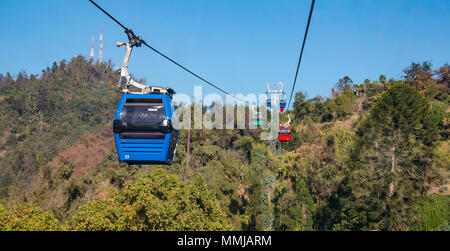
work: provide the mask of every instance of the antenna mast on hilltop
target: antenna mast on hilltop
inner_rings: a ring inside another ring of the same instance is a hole
[[[103,60],[102,57],[103,53],[102,55],[103,43],[103,27],[101,27],[100,42],[100,47],[99,54],[98,63],[101,64]]]
[[[93,64],[94,64],[94,37],[92,37],[91,53],[90,54],[90,63]]]

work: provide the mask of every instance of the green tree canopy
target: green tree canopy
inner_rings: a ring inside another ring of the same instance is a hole
[[[203,231],[232,230],[226,219],[226,215],[222,212],[214,195],[208,190],[202,177],[198,176],[193,181],[181,182],[177,175],[170,174],[166,171],[158,168],[140,177],[134,182],[130,182],[125,185],[124,189],[114,194],[109,201],[92,201],[78,210],[70,220],[70,228],[85,231],[104,230],[165,231]]]
[[[44,211],[39,207],[35,205],[27,204],[19,204],[10,211],[6,210],[3,206],[0,205],[0,231],[60,231],[65,229],[60,223],[54,216],[52,212],[48,211]]]
[[[425,195],[427,190],[426,183],[430,181],[434,171],[431,164],[431,148],[437,134],[437,123],[433,117],[427,100],[415,89],[405,84],[396,84],[383,94],[370,112],[369,116],[362,122],[357,132],[357,138],[351,158],[350,165],[354,170],[342,183],[337,199],[340,209],[340,213],[335,229],[365,229],[406,230],[410,224],[411,203]]]

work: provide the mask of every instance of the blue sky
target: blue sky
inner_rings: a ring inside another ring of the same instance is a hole
[[[291,89],[311,1],[305,0],[147,0],[139,1],[97,0],[97,2],[125,25],[130,27],[150,44],[212,82],[233,93],[264,93],[268,82],[284,82],[286,91]],[[330,90],[341,77],[348,75],[358,84],[367,78],[376,79],[383,73],[389,78],[400,78],[403,69],[413,61],[419,62],[429,60],[435,68],[450,61],[450,0],[317,0],[296,91],[306,91],[311,98],[317,95],[329,96]],[[2,31],[0,35],[2,46],[0,53],[0,73],[10,72],[16,74],[22,69],[29,73],[40,73],[42,69],[56,61],[67,59],[79,54],[89,57],[92,36],[96,38],[95,53],[97,58],[100,26],[104,26],[104,58],[111,58],[117,67],[123,60],[124,48],[115,48],[116,41],[126,42],[126,37],[121,28],[90,4],[88,0],[24,0],[20,1],[0,1]],[[150,84],[170,86],[180,93],[192,95],[194,86],[204,84],[146,48],[136,48],[131,60],[129,70],[137,76],[146,78]],[[210,87],[204,86],[203,93],[217,92]]]

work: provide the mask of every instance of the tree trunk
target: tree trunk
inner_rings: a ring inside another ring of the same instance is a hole
[[[394,145],[392,149],[391,160],[391,174],[393,177],[395,170],[395,147]],[[394,179],[392,179],[389,186],[389,199],[394,193]]]
[[[187,152],[186,161],[186,165],[185,169],[183,173],[184,179],[186,179],[186,170],[187,170],[189,166],[190,156],[190,129],[187,130],[188,135],[187,140]]]
[[[307,220],[306,207],[304,203],[302,203],[302,229],[305,229],[306,223],[307,225]]]
[[[40,126],[40,131],[42,134],[43,128],[43,120],[41,111],[39,111],[40,123],[39,122]]]
[[[389,185],[389,192],[388,196],[390,199],[393,195],[395,191],[394,184],[394,177],[396,168],[395,166],[396,158],[395,154],[397,141],[397,135],[398,135],[396,131],[394,131],[393,138],[393,143],[391,157],[391,168],[390,172],[392,177],[392,179]]]

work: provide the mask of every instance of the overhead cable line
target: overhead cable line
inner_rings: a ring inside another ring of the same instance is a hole
[[[312,16],[315,4],[315,0],[312,0],[311,10],[310,11],[306,29],[302,46],[296,73],[293,86],[290,97],[289,102],[287,109],[289,109],[291,104],[293,93],[294,93],[300,67],[306,42],[311,21]]]
[[[244,102],[245,103],[246,101],[235,96],[219,87],[200,76],[179,63],[164,54],[158,50],[147,44],[147,42],[140,37],[135,35],[134,34],[131,29],[128,28],[122,24],[96,3],[92,0],[88,0],[95,6],[114,21],[120,26],[124,29],[128,36],[132,35],[132,39],[135,39],[146,46],[150,49],[179,67],[197,78],[216,89],[236,99]]]

